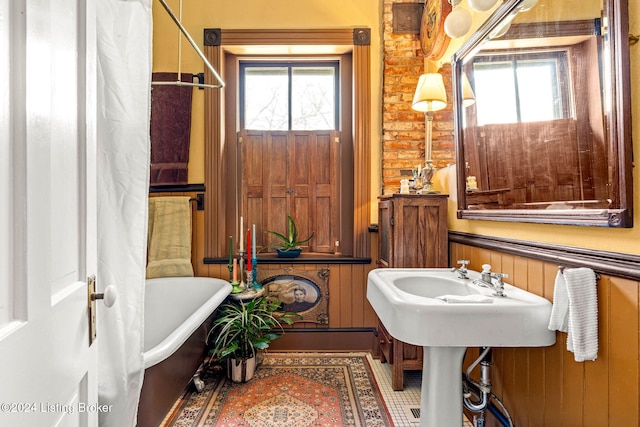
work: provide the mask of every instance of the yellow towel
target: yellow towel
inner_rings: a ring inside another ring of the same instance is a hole
[[[188,197],[150,197],[149,202],[148,250],[148,262],[146,272],[146,278],[194,276],[193,269],[191,262],[191,207]]]

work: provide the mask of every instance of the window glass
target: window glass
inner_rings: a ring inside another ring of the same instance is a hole
[[[519,95],[521,120],[522,122],[545,121],[562,118],[560,96],[556,82],[555,63],[551,61],[537,62],[539,61],[518,61],[517,66],[518,90]]]
[[[334,61],[325,63],[271,63],[267,64],[255,63],[241,63],[241,121],[243,129],[258,130],[330,130],[337,129],[338,113],[338,63]]]
[[[561,85],[558,80],[558,68],[566,66],[566,55],[562,52],[554,52],[547,55],[531,54],[504,56],[482,56],[475,59],[473,67],[473,77],[474,91],[476,96],[478,125],[556,120],[568,117],[570,100],[568,84]]]
[[[480,63],[474,65],[475,92],[476,96],[478,125],[492,124],[497,123],[518,123],[517,104],[514,74],[510,63]]]
[[[294,67],[292,71],[292,130],[328,130],[335,129],[335,118],[336,106],[335,85],[336,79],[334,67]]]
[[[261,130],[288,130],[289,124],[288,71],[286,67],[247,67],[244,73],[244,91],[245,95],[244,110],[244,121],[246,129]]]

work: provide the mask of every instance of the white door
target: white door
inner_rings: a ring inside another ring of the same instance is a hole
[[[96,222],[95,175],[96,113],[95,0],[0,0],[0,426],[97,426],[98,410],[109,410],[97,406],[97,344],[89,344],[87,298],[87,277],[96,272]]]

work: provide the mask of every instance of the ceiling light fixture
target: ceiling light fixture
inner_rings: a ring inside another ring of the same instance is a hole
[[[472,17],[469,11],[459,6],[461,0],[449,0],[453,8],[446,18],[444,24],[445,33],[451,38],[458,38],[462,37],[470,30],[472,23]]]

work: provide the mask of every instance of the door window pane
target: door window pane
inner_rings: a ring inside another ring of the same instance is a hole
[[[245,128],[256,130],[288,130],[289,124],[288,71],[286,67],[253,67],[245,69],[244,80],[245,95],[244,110]]]
[[[335,112],[336,108],[335,89],[335,69],[332,67],[292,68],[292,130],[328,130],[335,129]]]
[[[241,63],[241,77],[240,92],[243,106],[241,110],[241,124],[243,129],[254,130],[334,130],[338,128],[338,62],[312,63],[302,61],[299,63]]]

